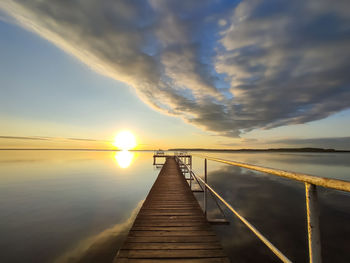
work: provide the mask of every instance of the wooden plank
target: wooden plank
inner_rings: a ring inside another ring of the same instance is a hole
[[[158,249],[162,250],[167,249],[216,249],[221,249],[221,244],[217,242],[200,243],[196,243],[194,242],[192,243],[125,243],[123,247],[123,249],[151,249],[153,250]]]
[[[169,209],[158,209],[154,208],[150,209],[143,209],[138,213],[144,214],[161,213],[165,213],[169,214],[170,213],[174,213],[179,214],[177,213],[183,214],[187,214],[191,215],[195,213],[196,214],[198,214],[203,215],[202,210],[197,207],[192,207],[192,209],[179,209],[175,208]]]
[[[168,222],[164,221],[160,222],[144,221],[140,221],[142,222],[136,222],[134,223],[134,227],[188,227],[203,226],[207,227],[208,225],[207,223],[203,222],[192,222],[182,221]]]
[[[182,208],[180,207],[167,207],[163,206],[159,208],[157,207],[153,207],[140,210],[139,213],[146,213],[144,214],[151,213],[184,213],[188,214],[190,212],[196,213],[202,215],[203,217],[203,213],[200,207],[194,207],[196,206]]]
[[[159,249],[153,250],[128,250],[120,249],[118,256],[122,258],[178,258],[197,258],[220,257],[224,257],[225,255],[222,249],[214,249],[210,250],[204,249],[194,249],[188,250],[184,249],[172,250],[174,249],[164,250],[157,250]]]
[[[206,224],[206,222],[199,219],[193,218],[195,219],[181,219],[163,220],[145,218],[144,219],[135,221],[134,224],[135,226],[141,224],[149,224],[154,225],[168,223],[186,223],[190,224],[194,226],[201,224],[201,225]]]
[[[156,216],[160,215],[158,216],[166,215],[173,216],[190,215],[196,214],[200,215],[200,212],[193,211],[193,213],[189,212],[142,212],[144,211],[140,212],[141,217],[142,216],[146,216],[148,215],[152,216]]]
[[[181,222],[175,221],[177,222],[168,222],[164,221],[160,222],[144,221],[145,222],[139,222],[134,224],[134,227],[192,227],[201,226],[208,227],[208,224],[203,222],[187,222],[185,221]]]
[[[163,216],[159,215],[159,217],[163,217],[161,218],[155,218],[157,217],[156,215],[152,215],[146,216],[148,215],[144,215],[136,220],[135,219],[135,223],[138,222],[148,221],[161,222],[205,222],[202,217],[196,216],[183,216],[179,215],[175,216]]]
[[[207,230],[201,231],[158,231],[157,230],[151,231],[136,231],[133,229],[131,229],[130,233],[129,231],[129,236],[151,236],[155,237],[160,236],[211,236],[216,235],[211,231]]]
[[[205,224],[203,224],[199,226],[195,225],[191,226],[177,226],[179,227],[173,226],[166,226],[168,227],[160,226],[136,226],[134,225],[132,229],[134,230],[132,231],[153,231],[157,230],[164,231],[188,231],[207,230],[208,228],[209,227]]]
[[[195,215],[140,215],[140,217],[138,218],[136,218],[135,222],[147,220],[164,221],[187,221],[202,221],[206,222],[204,217],[203,216]]]
[[[220,257],[221,258],[209,258],[193,259],[195,258],[189,259],[140,259],[134,259],[122,258],[118,258],[113,262],[116,263],[228,263],[230,262],[228,258],[224,258]]]
[[[156,242],[171,243],[175,242],[180,243],[200,243],[205,242],[203,243],[210,242],[216,242],[218,241],[216,236],[128,236],[126,240],[126,242],[149,242],[151,243]]]
[[[198,207],[193,205],[184,205],[180,204],[168,205],[164,203],[158,203],[160,204],[145,205],[145,209],[160,209],[184,209],[195,208],[200,209],[199,205]]]

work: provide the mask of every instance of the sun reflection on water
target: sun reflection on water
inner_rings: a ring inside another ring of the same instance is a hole
[[[124,168],[126,168],[130,166],[132,162],[134,157],[134,153],[132,152],[126,151],[128,150],[122,150],[124,151],[120,151],[115,154],[115,158],[119,167]]]

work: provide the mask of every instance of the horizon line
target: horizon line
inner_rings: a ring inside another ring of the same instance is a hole
[[[180,150],[189,151],[272,151],[276,152],[281,151],[311,152],[350,152],[350,149],[339,149],[329,148],[307,147],[297,147],[267,148],[241,148],[237,149],[217,148],[187,148],[170,148],[163,151],[182,151]],[[57,151],[112,151],[110,152],[119,151],[126,151],[121,149],[108,149],[86,148],[0,148],[0,151],[4,151],[9,150],[9,151],[20,150],[30,150]],[[162,149],[130,149],[129,151],[157,151]]]

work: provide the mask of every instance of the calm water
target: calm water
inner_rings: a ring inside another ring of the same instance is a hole
[[[54,262],[111,262],[128,231],[138,210],[154,181],[159,171],[152,166],[152,153],[125,153],[69,151],[0,151],[0,262]],[[307,248],[304,189],[302,184],[210,161],[208,165],[209,173],[209,183],[291,259],[296,262],[307,262]],[[221,158],[253,163],[260,165],[342,179],[350,181],[350,154],[338,154],[243,153],[227,154],[207,153]],[[321,233],[324,262],[350,262],[350,195],[321,189],[320,195],[321,207]],[[216,230],[228,255],[236,262],[278,262],[270,252],[235,218],[225,211],[231,224],[227,226],[215,226]],[[203,160],[196,157],[194,161],[194,168],[200,175],[203,171]],[[216,218],[222,217],[212,200],[210,206],[210,217]],[[198,193],[198,199],[202,201],[202,196]]]
[[[211,161],[208,161],[208,182],[235,208],[289,258],[294,262],[308,262],[305,193],[304,184],[273,176]],[[201,153],[202,154],[229,160],[233,160],[291,171],[300,172],[350,181],[350,154],[346,153],[218,153]],[[321,237],[323,262],[350,262],[350,195],[347,193],[319,188]],[[225,210],[227,216],[230,222],[230,226],[215,226],[217,233],[220,237],[226,251],[234,262],[280,262],[238,219]],[[222,218],[221,214],[213,201],[210,202],[210,218]],[[203,175],[203,159],[195,157],[194,162],[194,170]],[[203,198],[198,196],[199,201]]]
[[[130,156],[118,156],[112,152],[24,151],[0,151],[0,248],[0,262],[32,262],[110,262],[127,233],[134,216],[153,183],[158,173],[152,166],[152,153],[134,153],[133,160],[129,167],[123,168],[130,160]]]

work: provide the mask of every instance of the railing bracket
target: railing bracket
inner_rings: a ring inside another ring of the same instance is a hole
[[[199,193],[203,193],[205,191],[201,190],[192,190],[192,192]]]
[[[211,219],[207,221],[212,225],[229,225],[230,223],[228,220],[224,219]]]

